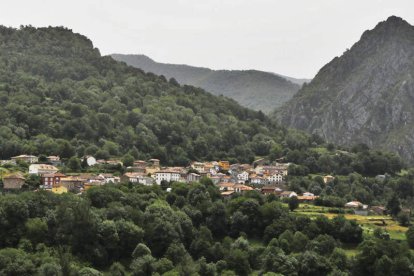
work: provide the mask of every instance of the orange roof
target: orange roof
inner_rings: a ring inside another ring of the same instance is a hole
[[[297,199],[300,200],[314,200],[319,197],[317,196],[297,196]]]
[[[223,187],[231,187],[235,186],[235,183],[224,182],[220,182],[218,185],[218,186]]]
[[[236,184],[235,186],[234,184],[234,188],[241,188],[239,189],[245,191],[249,190],[253,190],[253,188],[249,186],[240,184]]]

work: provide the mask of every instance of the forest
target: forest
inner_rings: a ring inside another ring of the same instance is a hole
[[[338,216],[331,220],[323,216],[313,219],[293,213],[274,196],[264,196],[254,191],[228,199],[223,199],[218,190],[207,178],[197,183],[192,184],[174,183],[170,186],[171,191],[167,192],[159,186],[126,185],[96,187],[81,196],[71,194],[57,195],[46,192],[29,192],[0,197],[0,254],[0,275],[7,275],[249,275],[253,274],[260,275],[412,275],[414,258],[408,247],[414,245],[414,228],[408,229],[406,242],[391,240],[379,230],[369,237],[363,235],[361,227],[354,221]],[[359,244],[359,253],[354,257],[348,257],[342,248],[351,244]]]
[[[19,29],[0,27],[0,106],[0,160],[23,153],[32,154],[59,155],[62,159],[74,156],[93,155],[100,159],[107,159],[112,156],[121,156],[129,152],[139,159],[157,158],[168,164],[187,164],[190,160],[219,159],[224,158],[247,162],[253,161],[255,155],[267,155],[273,144],[283,139],[285,132],[261,113],[244,108],[228,98],[215,96],[195,87],[181,86],[173,79],[167,80],[163,77],[141,71],[114,60],[108,56],[102,57],[90,40],[63,27],[36,28],[29,26],[23,26]]]

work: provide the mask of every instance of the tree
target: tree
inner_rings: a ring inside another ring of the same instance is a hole
[[[396,193],[394,193],[392,197],[390,199],[387,204],[387,209],[390,214],[395,217],[396,217],[401,210],[401,204],[399,199]]]
[[[125,167],[128,167],[133,165],[134,161],[134,157],[132,155],[128,154],[127,154],[122,158],[122,162]]]
[[[117,262],[114,262],[111,266],[109,270],[110,274],[113,276],[126,276],[127,274],[127,273],[124,267],[121,263]]]
[[[84,156],[82,160],[81,167],[83,169],[85,169],[89,166],[87,160],[86,156]]]
[[[80,160],[76,157],[71,157],[68,161],[67,166],[71,169],[69,170],[75,171],[79,171],[81,169],[81,165]]]
[[[31,218],[26,221],[25,225],[27,238],[29,239],[35,244],[42,242],[44,242],[47,235],[48,230],[48,226],[45,220],[40,218]]]
[[[332,269],[330,264],[327,258],[321,256],[314,252],[310,251],[306,251],[306,252],[300,255],[299,255],[298,259],[299,267],[299,275],[309,276],[318,275],[327,275]]]
[[[410,248],[414,249],[414,226],[412,226],[407,230],[406,234],[407,242],[410,247]]]
[[[291,197],[290,196],[288,203],[290,211],[293,211],[299,207],[299,201],[297,197],[295,196]]]
[[[294,234],[292,243],[291,245],[292,251],[296,252],[300,252],[304,250],[306,247],[309,240],[309,239],[306,235],[299,231],[298,231]]]
[[[408,213],[404,212],[400,212],[397,217],[398,221],[399,222],[401,226],[409,226],[410,224],[410,215]]]
[[[151,255],[151,251],[145,244],[141,243],[139,243],[134,250],[132,254],[132,256],[134,259],[141,258],[146,255]]]

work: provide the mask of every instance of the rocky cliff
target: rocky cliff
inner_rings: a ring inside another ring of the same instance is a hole
[[[278,119],[286,125],[319,134],[329,141],[346,145],[364,143],[372,147],[383,148],[397,152],[412,163],[414,159],[414,27],[400,18],[393,16],[380,23],[372,30],[364,32],[360,40],[340,57],[336,57],[319,71],[315,78],[301,89],[285,106],[275,112]]]

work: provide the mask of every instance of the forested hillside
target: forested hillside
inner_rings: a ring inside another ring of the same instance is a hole
[[[91,154],[103,159],[113,156],[119,156],[129,152],[136,158],[146,159],[150,157],[159,158],[163,163],[178,164],[187,164],[189,160],[216,159],[225,158],[247,162],[253,161],[255,155],[267,155],[272,144],[283,139],[284,134],[279,127],[270,123],[262,113],[250,110],[227,98],[214,96],[198,88],[179,85],[174,79],[168,80],[115,61],[110,57],[102,57],[89,39],[64,28],[36,28],[29,26],[18,29],[0,27],[0,159],[23,153],[40,154],[56,154],[64,158],[76,155]]]
[[[379,231],[374,236],[363,238],[362,229],[357,223],[338,216],[331,220],[321,215],[314,219],[291,212],[273,196],[264,197],[255,191],[227,200],[222,199],[217,188],[206,179],[200,184],[173,183],[171,192],[167,193],[158,186],[147,187],[140,185],[105,186],[91,189],[82,196],[70,194],[58,196],[48,192],[25,193],[0,197],[0,248],[0,275],[132,275],[136,276],[157,275],[197,275],[204,276],[227,275],[269,275],[339,275],[413,275],[413,257],[406,243],[387,239],[386,233]],[[340,247],[362,242],[357,255],[352,259]]]
[[[169,64],[156,62],[148,57],[143,55],[131,55],[113,54],[112,57],[117,60],[126,62],[127,64],[148,72],[175,78],[179,83],[191,85],[202,88],[216,95],[222,95],[234,99],[243,106],[268,113],[281,106],[293,96],[298,91],[304,80],[285,77],[280,75],[256,70],[213,70],[206,68],[175,64]]]

